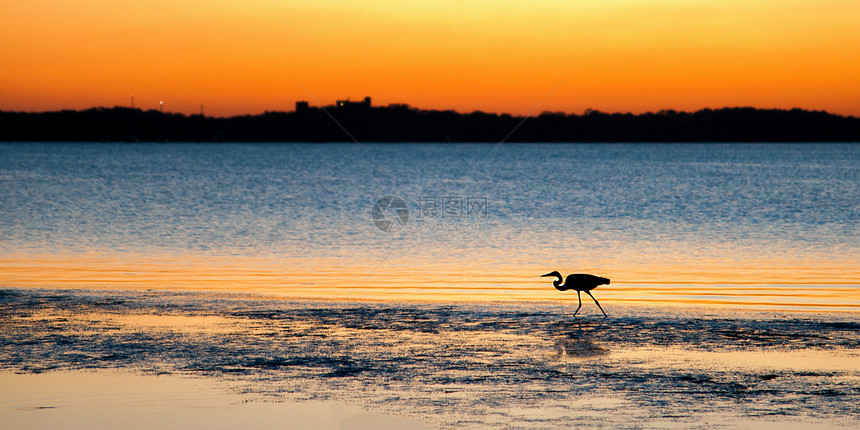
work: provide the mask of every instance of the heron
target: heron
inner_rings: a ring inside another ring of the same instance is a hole
[[[589,291],[600,285],[610,284],[610,279],[587,274],[569,274],[562,285],[563,277],[557,270],[541,276],[544,277],[553,276],[557,278],[553,283],[553,286],[560,291],[576,290],[579,301],[579,306],[574,313],[574,318],[582,305],[580,292],[584,291],[593,299],[606,318],[607,315],[599,303]]]

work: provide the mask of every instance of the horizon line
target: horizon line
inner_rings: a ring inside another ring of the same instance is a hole
[[[452,112],[460,115],[481,114],[512,117],[513,118],[535,118],[545,115],[586,116],[591,114],[640,116],[644,115],[691,114],[706,111],[716,111],[736,109],[749,109],[759,111],[780,111],[784,112],[799,111],[810,113],[821,113],[849,119],[856,119],[860,117],[835,113],[826,110],[810,109],[801,107],[783,108],[764,108],[752,106],[741,106],[705,107],[692,111],[664,108],[657,111],[647,111],[639,113],[615,111],[611,112],[588,108],[581,113],[545,110],[533,115],[517,115],[505,112],[501,113],[484,111],[479,109],[469,112],[464,112],[453,109],[426,109],[403,103],[389,103],[388,105],[368,106],[367,109],[406,109],[422,112]],[[84,112],[94,110],[100,110],[123,109],[144,112],[153,112],[165,115],[179,115],[187,117],[201,116],[205,118],[224,119],[252,116],[259,116],[276,113],[280,114],[299,113],[299,109],[287,110],[265,110],[260,113],[248,113],[226,116],[209,116],[199,113],[188,114],[180,112],[163,111],[160,106],[147,109],[137,106],[116,105],[112,106],[94,106],[79,109],[65,108],[53,110],[34,111],[0,110],[0,113],[29,114],[41,114],[71,112]],[[338,103],[345,100],[337,100],[335,104],[315,106],[306,105],[307,110],[342,110],[350,108],[338,107]],[[358,104],[363,102],[352,102],[347,98],[347,102]],[[302,99],[295,102],[304,102]]]

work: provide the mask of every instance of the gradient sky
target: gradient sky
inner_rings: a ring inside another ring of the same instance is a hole
[[[296,99],[327,105],[339,98],[373,96],[374,104],[407,103],[420,108],[536,114],[546,110],[579,113],[588,108],[611,112],[643,112],[664,109],[691,110],[729,106],[818,109],[860,117],[860,4],[855,0],[561,0],[524,2],[511,0],[355,1],[325,0],[150,0],[137,2],[113,0],[0,0],[0,110],[36,111],[129,105],[134,94],[136,107],[156,109],[163,99],[165,111],[197,113],[203,103],[207,115],[257,114],[267,110],[292,110]]]

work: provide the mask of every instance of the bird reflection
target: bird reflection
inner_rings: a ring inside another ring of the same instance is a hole
[[[584,290],[595,302],[605,317],[608,316],[599,303],[589,291],[600,285],[610,284],[610,279],[587,274],[569,274],[562,285],[562,275],[557,271],[552,272],[541,276],[543,277],[554,276],[558,278],[553,282],[553,286],[560,291],[564,291],[573,289],[577,291],[579,302],[579,306],[574,313],[574,317],[582,306],[580,293]]]
[[[576,339],[560,339],[555,344],[557,356],[559,358],[586,358],[600,356],[609,354],[610,350],[590,340]]]
[[[599,330],[600,324],[594,324],[585,322],[584,327],[581,320],[574,323],[577,327],[576,331],[568,332],[562,337],[557,338],[554,345],[554,356],[559,359],[572,358],[591,358],[606,355],[610,353],[609,349],[592,340],[596,330]]]

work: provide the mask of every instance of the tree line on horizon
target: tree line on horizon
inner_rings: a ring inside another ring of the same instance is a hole
[[[122,107],[33,113],[0,111],[0,141],[161,142],[359,142],[752,142],[860,142],[860,118],[832,114],[822,111],[739,108],[705,109],[690,113],[671,110],[640,114],[606,113],[590,110],[581,115],[550,112],[531,117],[476,112],[462,113],[451,111],[422,110],[403,105],[385,107],[347,107],[305,108],[291,112],[277,112],[221,118],[178,114]]]

